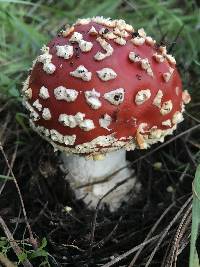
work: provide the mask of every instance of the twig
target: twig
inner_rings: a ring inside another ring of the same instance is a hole
[[[23,213],[25,220],[29,233],[30,238],[30,242],[34,248],[35,250],[37,247],[37,241],[34,237],[32,232],[30,224],[29,224],[27,215],[25,207],[21,193],[21,192],[16,179],[11,166],[10,163],[9,163],[5,153],[2,145],[0,141],[0,151],[1,151],[6,162],[8,168],[15,184],[20,200],[22,208]]]
[[[12,248],[17,256],[19,257],[20,254],[22,254],[22,250],[21,249],[16,242],[13,237],[10,231],[4,221],[2,217],[0,215],[0,224]],[[31,263],[30,263],[28,259],[26,259],[23,263],[22,261],[23,266],[26,267],[33,267]]]
[[[133,253],[137,251],[142,247],[158,239],[161,235],[162,234],[159,234],[146,241],[131,249],[117,257],[113,260],[103,265],[102,267],[108,267],[112,266],[125,258]]]
[[[126,178],[122,181],[118,183],[112,188],[104,195],[100,198],[97,204],[94,215],[92,223],[91,232],[90,244],[89,251],[89,257],[91,256],[93,247],[94,237],[94,236],[96,225],[97,216],[99,208],[103,199],[113,191],[120,186],[126,182],[133,177],[131,176]]]
[[[182,237],[183,237],[183,235],[185,232],[189,224],[191,224],[192,219],[192,215],[191,211],[192,207],[191,205],[190,213],[188,217],[184,223],[181,230],[178,240],[177,239],[178,244],[178,246],[180,242]],[[177,258],[180,253],[179,247],[177,247],[177,248],[174,259],[174,266],[176,267]]]
[[[123,216],[120,216],[120,217],[117,223],[112,230],[105,238],[101,240],[96,244],[95,243],[94,247],[98,247],[98,248],[102,246],[107,242],[109,241],[112,236],[113,236],[117,229],[119,225],[122,220]]]
[[[160,223],[162,220],[175,204],[176,203],[172,203],[163,213],[158,220],[154,225],[150,231],[149,232],[144,241],[144,242],[148,240],[151,235],[153,234],[157,227]],[[128,266],[129,267],[133,267],[133,266],[135,263],[142,250],[144,247],[145,246],[141,246],[141,247],[136,254],[133,259]]]
[[[150,264],[154,256],[163,240],[168,233],[173,224],[175,223],[178,218],[187,206],[191,203],[192,199],[192,195],[185,203],[181,208],[174,218],[166,228],[160,239],[158,241],[156,246],[152,252],[145,266],[145,267],[149,267]]]
[[[184,233],[185,232],[188,225],[189,223],[190,225],[192,216],[191,218],[192,203],[188,208],[181,221],[179,225],[174,238],[173,245],[169,253],[168,259],[165,259],[162,264],[162,267],[172,267],[174,261],[174,266],[176,266],[177,256],[178,256],[180,252],[179,248],[179,244]],[[173,244],[169,244],[170,247]]]
[[[2,144],[4,144],[5,138],[3,138],[5,132],[8,127],[7,126],[10,121],[11,116],[10,115],[9,113],[8,113],[5,120],[4,124],[1,126],[0,133],[0,137]]]
[[[16,265],[11,262],[3,253],[0,253],[0,263],[1,263],[6,267],[16,267]]]
[[[12,169],[16,158],[18,146],[18,142],[15,147],[15,150],[12,156],[11,162],[10,165]],[[5,180],[0,189],[0,196],[7,182],[7,180]],[[8,169],[6,176],[9,176],[10,174],[10,169]]]

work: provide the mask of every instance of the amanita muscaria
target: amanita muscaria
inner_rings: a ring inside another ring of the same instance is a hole
[[[113,20],[100,17],[77,20],[75,24],[62,30],[49,44],[41,49],[42,53],[35,59],[30,75],[25,82],[22,91],[24,104],[30,113],[30,125],[43,137],[52,144],[55,149],[61,150],[64,164],[69,171],[68,179],[78,198],[85,197],[84,201],[94,207],[98,200],[102,196],[117,183],[128,177],[132,174],[130,169],[126,168],[106,181],[105,177],[126,165],[125,150],[146,149],[155,143],[164,141],[164,137],[172,133],[183,119],[184,104],[190,102],[190,97],[187,91],[182,91],[181,79],[177,70],[175,58],[168,53],[165,46],[157,44],[155,40],[148,36],[143,29],[136,30],[123,20]],[[118,207],[135,183],[135,178],[131,178],[103,200],[110,205],[111,210]]]

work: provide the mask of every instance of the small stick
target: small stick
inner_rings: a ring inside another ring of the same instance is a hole
[[[15,147],[15,150],[12,156],[11,162],[10,165],[12,169],[16,158],[18,146],[18,143]],[[7,182],[7,180],[5,180],[0,189],[0,196],[1,194],[2,193]],[[8,170],[6,176],[9,176],[10,174],[10,170]]]
[[[0,263],[4,264],[3,265],[3,266],[8,267],[16,267],[16,265],[11,262],[3,253],[0,253]]]
[[[174,208],[175,203],[172,203],[163,213],[158,220],[151,229],[147,235],[144,241],[144,242],[148,240],[152,234],[153,234],[157,227],[160,223],[162,220],[166,215],[172,208],[173,206]],[[137,259],[141,252],[144,247],[145,246],[141,246],[141,247],[135,255],[134,257],[128,266],[129,267],[133,267]]]
[[[178,212],[170,223],[166,228],[160,239],[158,241],[156,246],[152,252],[145,266],[145,267],[149,267],[154,256],[163,240],[165,238],[173,224],[174,224],[183,212],[188,205],[191,205],[192,197],[192,196],[188,198],[188,199]]]
[[[20,256],[18,255],[22,254],[22,250],[21,249],[16,242],[13,237],[12,234],[8,228],[2,217],[0,215],[0,224],[12,248],[17,256]],[[22,261],[23,266],[26,267],[33,267],[29,260],[27,258],[23,263]]]
[[[113,187],[105,194],[100,198],[97,204],[94,215],[91,228],[90,244],[89,251],[89,257],[91,257],[93,246],[95,234],[96,222],[99,209],[100,206],[103,199],[117,188],[119,187],[133,177],[131,176],[132,177],[128,177],[123,180],[122,181],[118,183]]]
[[[30,242],[34,248],[35,250],[37,247],[37,241],[34,237],[32,232],[30,224],[29,224],[27,215],[25,207],[21,193],[21,192],[16,179],[11,166],[9,163],[5,153],[2,145],[0,141],[0,151],[1,151],[6,162],[8,168],[15,184],[20,200],[25,220],[29,233],[30,238]]]

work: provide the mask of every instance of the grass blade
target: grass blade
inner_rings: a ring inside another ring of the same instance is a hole
[[[199,256],[197,252],[196,245],[197,239],[199,234],[200,226],[200,165],[199,165],[196,171],[195,178],[193,184],[193,199],[192,218],[192,228],[191,235],[190,254],[190,262],[189,267],[200,267]]]
[[[5,175],[0,175],[0,180],[13,180],[13,178],[9,176]]]

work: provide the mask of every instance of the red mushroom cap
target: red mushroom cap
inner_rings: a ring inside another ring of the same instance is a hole
[[[185,90],[182,94],[182,86],[180,77],[176,68],[176,61],[172,55],[167,54],[166,47],[157,45],[155,40],[148,36],[142,28],[136,31],[122,20],[113,20],[96,17],[91,19],[80,19],[73,26],[62,31],[47,46],[43,46],[41,55],[36,58],[30,75],[24,84],[22,91],[25,106],[30,112],[30,118],[31,126],[53,145],[54,147],[67,152],[91,155],[109,152],[123,147],[128,150],[132,150],[136,147],[143,149],[159,141],[163,142],[165,136],[171,134],[179,122],[183,120],[182,113],[185,105],[189,100],[189,95]]]

